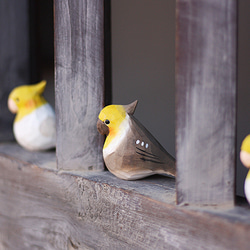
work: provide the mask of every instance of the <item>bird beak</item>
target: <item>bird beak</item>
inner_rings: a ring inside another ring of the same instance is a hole
[[[10,111],[14,114],[17,113],[18,109],[18,108],[14,101],[10,98],[8,100],[8,107]]]
[[[109,133],[109,129],[107,125],[103,123],[100,119],[98,119],[97,124],[97,128],[98,132],[102,135],[108,135]]]

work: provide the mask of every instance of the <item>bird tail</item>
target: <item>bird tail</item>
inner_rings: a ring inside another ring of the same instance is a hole
[[[164,167],[156,171],[157,173],[161,174],[165,174],[169,176],[174,177],[176,176],[176,162],[174,158],[169,154],[168,154],[166,158],[166,160],[164,164]]]

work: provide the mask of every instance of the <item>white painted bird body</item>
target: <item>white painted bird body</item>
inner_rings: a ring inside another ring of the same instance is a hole
[[[55,114],[53,109],[51,106],[41,95],[43,92],[46,84],[45,80],[35,85],[28,85],[20,86],[16,88],[10,93],[8,103],[9,108],[13,113],[17,113],[16,117],[14,121],[13,128],[14,135],[18,143],[23,147],[31,151],[46,150],[55,147],[56,143],[56,137]]]
[[[244,186],[244,190],[246,197],[248,201],[249,204],[250,202],[250,172],[249,170],[245,180]]]
[[[15,122],[13,126],[14,134],[17,141],[20,145],[29,150],[44,150],[55,147],[56,138],[55,127],[55,115],[54,111],[50,105],[47,103],[38,108],[28,115],[19,121]]]
[[[175,160],[160,144],[151,134],[133,115],[137,102],[131,103],[133,104],[123,106],[121,105],[110,105],[103,109],[100,114],[97,126],[100,133],[107,135],[103,149],[103,155],[105,163],[110,172],[122,179],[129,180],[134,180],[155,174],[166,174],[171,176],[175,176]]]

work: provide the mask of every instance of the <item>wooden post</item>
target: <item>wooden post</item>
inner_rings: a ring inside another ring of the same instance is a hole
[[[98,134],[96,126],[98,115],[103,106],[104,100],[104,1],[100,0],[62,0],[60,1],[54,1],[55,13],[55,83],[57,126],[57,161],[59,169],[70,170],[74,169],[81,170],[103,170],[102,147],[103,138]]]
[[[23,84],[28,84],[30,80],[30,64],[29,31],[29,0],[8,0],[6,1],[0,1],[0,29],[1,33],[0,38],[0,106],[0,141],[10,140],[14,139],[12,129],[12,125],[14,117],[7,108],[7,101],[10,91],[16,86]]]
[[[177,127],[176,131],[177,159],[177,204],[222,205],[234,204],[235,143],[236,94],[236,13],[237,9],[236,0],[177,0],[177,57],[176,61],[177,107]]]

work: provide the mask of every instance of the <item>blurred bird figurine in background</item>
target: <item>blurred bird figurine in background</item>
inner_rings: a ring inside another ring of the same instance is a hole
[[[246,168],[250,168],[250,135],[246,136],[242,143],[241,148],[240,155],[240,159],[242,163]],[[248,171],[247,178],[246,176],[244,187],[245,194],[248,201],[250,204],[250,171]]]
[[[103,147],[103,155],[105,163],[110,172],[122,179],[129,180],[134,180],[155,174],[165,174],[175,177],[175,160],[159,143],[141,123],[133,117],[133,115],[138,102],[136,101],[128,105],[110,105],[105,107],[101,110],[97,124],[97,128],[100,134],[107,136]]]
[[[14,121],[13,128],[14,135],[18,143],[25,148],[32,151],[41,150],[46,150],[55,147],[56,139],[55,115],[54,111],[48,102],[44,98],[42,94],[44,91],[46,85],[46,81],[42,81],[38,83],[33,85],[25,85],[14,88],[10,94],[8,100],[8,106],[9,110],[13,113],[17,113]]]

